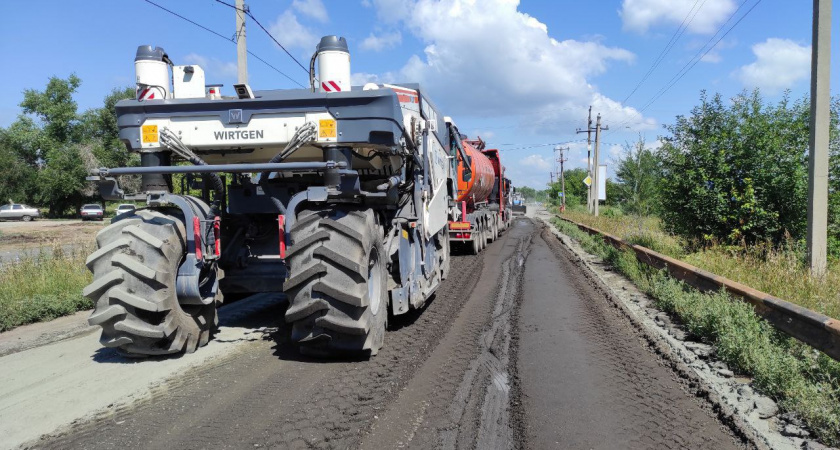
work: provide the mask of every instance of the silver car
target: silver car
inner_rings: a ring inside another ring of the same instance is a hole
[[[87,204],[82,206],[80,213],[82,220],[100,220],[100,221],[104,219],[104,211],[101,205],[95,204]]]
[[[135,205],[129,204],[120,204],[116,209],[114,214],[119,215],[133,211],[136,209]]]
[[[22,204],[7,204],[0,207],[0,220],[15,220],[30,221],[41,216],[38,209]]]

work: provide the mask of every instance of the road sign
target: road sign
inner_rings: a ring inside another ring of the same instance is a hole
[[[592,183],[592,179],[591,176],[587,176],[583,181],[584,184],[588,187],[590,187]]]

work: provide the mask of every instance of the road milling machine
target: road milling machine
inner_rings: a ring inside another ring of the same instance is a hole
[[[88,323],[102,327],[101,343],[128,355],[141,356],[192,352],[209,341],[217,324],[217,309],[225,294],[286,293],[289,304],[284,316],[302,353],[316,355],[361,354],[374,355],[383,345],[388,317],[422,307],[449,272],[449,223],[458,209],[454,205],[456,159],[445,119],[418,84],[350,86],[350,55],[345,39],[327,35],[318,43],[310,71],[310,89],[253,91],[249,85],[235,85],[236,96],[221,96],[217,85],[206,86],[203,69],[196,65],[174,65],[162,47],[140,46],[135,56],[137,98],[116,104],[120,138],[130,151],[140,153],[140,167],[100,168],[87,179],[97,182],[104,200],[142,200],[147,206],[118,216],[96,236],[97,250],[86,260],[94,280],[83,291],[96,304]],[[126,175],[140,175],[141,191],[126,194],[118,181]]]

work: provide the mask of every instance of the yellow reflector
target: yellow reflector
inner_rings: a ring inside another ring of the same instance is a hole
[[[159,141],[158,132],[158,125],[142,125],[142,143],[146,144],[147,143],[156,143]]]
[[[319,138],[337,138],[337,130],[336,121],[331,119],[323,119],[319,121]]]

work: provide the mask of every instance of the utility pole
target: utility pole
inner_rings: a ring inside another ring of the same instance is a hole
[[[243,0],[236,0],[235,6],[236,20],[236,32],[237,54],[238,80],[238,84],[248,84],[247,61],[246,25],[245,21],[248,9]]]
[[[810,99],[811,103],[810,116],[808,204],[807,211],[807,249],[810,268],[812,275],[822,277],[826,271],[828,203],[828,175],[830,118],[829,105],[831,100],[829,88],[830,60],[831,0],[813,0],[811,86]]]
[[[592,125],[592,119],[591,114],[592,110],[592,106],[590,104],[589,109],[587,126],[586,130],[577,129],[575,133],[580,133],[587,132],[587,175],[592,177],[591,160],[591,134],[593,130]],[[587,191],[587,206],[591,214],[593,212],[592,197],[592,185],[590,185]]]
[[[560,175],[562,198],[561,207],[561,211],[565,211],[566,203],[565,181],[564,170],[564,163],[566,159],[563,154],[564,150],[569,150],[569,146],[565,148],[559,148],[560,152],[560,156],[559,160],[560,166]]]
[[[593,182],[591,188],[594,187],[593,203],[593,214],[598,217],[599,213],[599,182],[600,184],[599,164],[600,131],[609,129],[607,126],[601,127],[601,116],[599,112],[597,119],[595,130],[595,149],[593,167],[594,165],[594,171]]]

